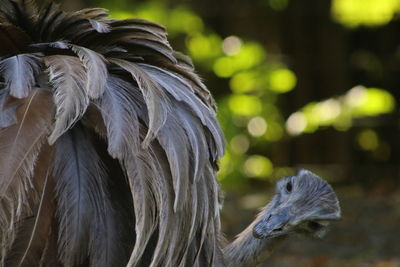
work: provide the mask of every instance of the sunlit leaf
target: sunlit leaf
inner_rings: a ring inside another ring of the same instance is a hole
[[[296,85],[297,81],[296,75],[291,71],[287,69],[277,69],[279,70],[272,71],[269,75],[269,81],[270,89],[275,92],[280,93],[285,93],[292,90]]]
[[[252,116],[257,115],[261,112],[262,108],[262,106],[261,102],[259,98],[253,96],[241,95],[231,95],[229,99],[229,107],[233,114],[245,116]]]
[[[253,71],[248,71],[246,72],[241,72],[234,75],[230,81],[230,87],[234,92],[239,93],[244,93],[249,92],[254,90],[257,84],[257,73]]]
[[[372,116],[380,114],[389,113],[393,111],[395,106],[395,101],[393,96],[388,92],[382,89],[374,88],[365,89],[364,94],[361,98],[360,103],[353,108],[352,113],[356,116]]]
[[[400,2],[397,0],[333,0],[332,3],[332,9],[331,7],[333,17],[335,20],[348,27],[355,27],[360,25],[373,26],[378,26],[386,24],[392,20],[396,13],[400,11]]]
[[[265,56],[265,52],[263,48],[260,44],[252,42],[245,42],[241,47],[240,51],[236,54],[232,56],[225,56],[217,59],[214,64],[213,69],[216,75],[220,77],[231,77],[235,73],[240,71],[247,70],[259,64],[264,60]]]
[[[332,98],[319,102],[310,102],[300,110],[290,115],[286,122],[286,129],[290,135],[297,135],[303,133],[308,133],[316,131],[319,127],[328,126],[333,126],[337,129],[343,131],[348,130],[352,124],[352,119],[369,116],[376,116],[382,114],[393,112],[396,104],[393,96],[388,91],[377,88],[366,88],[362,86],[356,86],[343,96]]]
[[[188,38],[187,43],[187,47],[190,55],[193,60],[205,61],[214,59],[222,53],[220,48],[221,44],[221,40],[220,37],[214,34],[206,35],[199,33],[192,35]]]

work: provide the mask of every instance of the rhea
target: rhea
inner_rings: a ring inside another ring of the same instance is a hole
[[[1,0],[0,5],[0,266],[102,267],[143,266],[157,267],[252,266],[263,260],[280,240],[292,233],[321,236],[329,222],[340,217],[338,201],[331,187],[312,173],[304,171],[278,182],[275,197],[254,222],[230,245],[223,247],[220,228],[220,190],[216,175],[219,160],[224,154],[224,137],[216,116],[216,105],[209,91],[194,71],[194,66],[189,58],[173,50],[167,40],[166,30],[163,26],[141,19],[110,19],[106,10],[97,8],[64,13],[56,4],[50,2],[37,9],[32,0]]]

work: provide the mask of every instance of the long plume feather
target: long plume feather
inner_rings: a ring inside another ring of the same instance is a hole
[[[28,193],[32,190],[33,186],[31,178],[33,174],[35,164],[40,148],[43,143],[50,128],[52,111],[51,106],[51,99],[49,94],[41,91],[35,91],[30,94],[28,98],[22,100],[21,106],[17,110],[18,123],[0,130],[0,193],[1,205],[0,222],[2,257],[3,262],[5,254],[10,248],[15,237],[15,227],[20,217],[26,215],[30,208],[28,200]]]
[[[89,103],[89,98],[86,85],[87,81],[84,68],[78,59],[70,56],[48,56],[44,60],[49,72],[49,79],[54,89],[54,100],[57,108],[56,115],[56,119],[53,131],[49,138],[50,145],[52,144],[75,123],[82,117]]]
[[[57,214],[60,219],[59,246],[59,251],[62,261],[65,265],[70,266],[82,262],[86,255],[90,254],[92,259],[91,266],[110,266],[116,253],[118,246],[118,241],[116,238],[116,225],[114,221],[113,212],[109,202],[108,195],[105,182],[106,174],[100,159],[97,154],[86,133],[79,127],[75,127],[71,131],[59,138],[56,143],[56,155],[54,160],[53,171],[54,176],[59,178],[56,185],[58,204]]]

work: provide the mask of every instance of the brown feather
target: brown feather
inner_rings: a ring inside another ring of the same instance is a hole
[[[9,24],[0,23],[0,57],[5,57],[17,54],[26,50],[26,47],[31,41],[30,37],[20,28]]]
[[[31,217],[24,219],[19,227],[16,240],[15,240],[11,249],[12,252],[6,260],[6,266],[33,266],[39,262],[43,255],[43,253],[48,242],[52,231],[52,225],[56,207],[54,189],[55,187],[54,178],[51,174],[50,168],[53,155],[51,148],[47,145],[41,152],[37,160],[39,164],[36,165],[32,181],[34,188],[33,192],[38,196],[31,196],[29,200],[32,204],[33,215]]]
[[[51,125],[51,119],[53,113],[51,95],[45,91],[36,90],[25,99],[20,100],[20,106],[16,109],[18,121],[15,125],[0,130],[0,183],[1,187],[0,192],[1,207],[3,211],[0,215],[0,224],[2,251],[2,260],[10,248],[15,237],[16,227],[20,219],[31,214],[31,206],[28,200],[36,202],[39,196],[34,189],[32,178],[34,174],[34,168],[40,148],[45,141]]]

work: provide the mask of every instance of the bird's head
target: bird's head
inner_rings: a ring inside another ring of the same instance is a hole
[[[259,216],[253,230],[254,237],[261,239],[267,239],[285,235],[292,233],[298,233],[319,238],[323,237],[330,222],[335,220],[339,220],[341,216],[339,202],[335,193],[330,185],[325,181],[309,171],[304,170],[300,170],[297,175],[280,179],[276,186],[276,193],[271,202]]]

